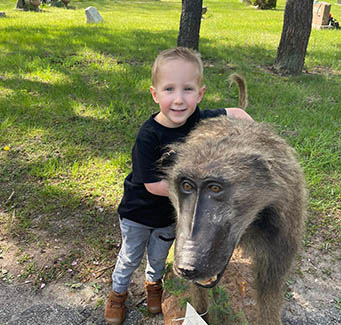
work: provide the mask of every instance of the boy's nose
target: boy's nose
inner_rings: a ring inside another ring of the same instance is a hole
[[[182,92],[177,92],[176,94],[175,101],[174,99],[175,103],[179,104],[180,102],[180,104],[183,103],[183,96]]]

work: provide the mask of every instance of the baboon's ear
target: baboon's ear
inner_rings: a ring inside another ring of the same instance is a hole
[[[174,165],[176,160],[177,155],[175,150],[169,147],[167,148],[168,150],[161,156],[160,161],[161,165],[164,167],[168,167]]]

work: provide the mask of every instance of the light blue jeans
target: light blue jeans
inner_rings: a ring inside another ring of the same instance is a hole
[[[141,262],[145,251],[147,248],[147,264],[145,272],[146,280],[152,282],[160,280],[164,274],[166,261],[169,250],[175,238],[175,224],[162,228],[155,228],[146,226],[124,218],[120,220],[120,224],[122,236],[122,244],[112,276],[112,288],[115,292],[120,293],[127,291],[133,272],[137,269]]]

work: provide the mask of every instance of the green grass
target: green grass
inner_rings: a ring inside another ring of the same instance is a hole
[[[176,45],[181,6],[181,1],[82,1],[72,0],[73,10],[44,6],[41,12],[24,12],[14,10],[16,0],[1,0],[0,11],[5,11],[7,17],[0,19],[0,231],[4,238],[23,241],[31,246],[38,242],[49,245],[56,237],[66,245],[79,248],[77,255],[89,267],[77,268],[85,278],[95,269],[93,261],[99,261],[100,266],[111,264],[115,258],[120,240],[116,209],[122,195],[123,181],[131,167],[130,154],[136,131],[151,113],[158,110],[149,93],[151,64],[159,51]],[[299,76],[285,77],[270,73],[268,68],[274,61],[281,34],[285,0],[279,0],[277,10],[261,11],[245,6],[237,0],[209,0],[204,3],[209,8],[201,26],[200,50],[205,64],[205,81],[207,90],[201,106],[207,108],[236,106],[238,94],[236,88],[227,88],[229,74],[236,71],[242,73],[248,81],[250,103],[248,111],[256,120],[270,122],[297,150],[306,175],[310,196],[306,243],[313,243],[317,240],[329,243],[330,250],[340,244],[341,172],[341,111],[340,107],[341,71],[340,30],[312,30],[306,58],[306,73]],[[104,19],[104,24],[86,25],[84,9],[91,5],[97,7]],[[341,7],[332,5],[332,15],[340,21]],[[29,263],[35,266],[33,256]]]

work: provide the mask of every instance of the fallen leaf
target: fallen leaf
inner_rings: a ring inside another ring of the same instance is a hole
[[[240,287],[241,294],[244,298],[246,295],[247,283],[246,281],[242,281]]]

